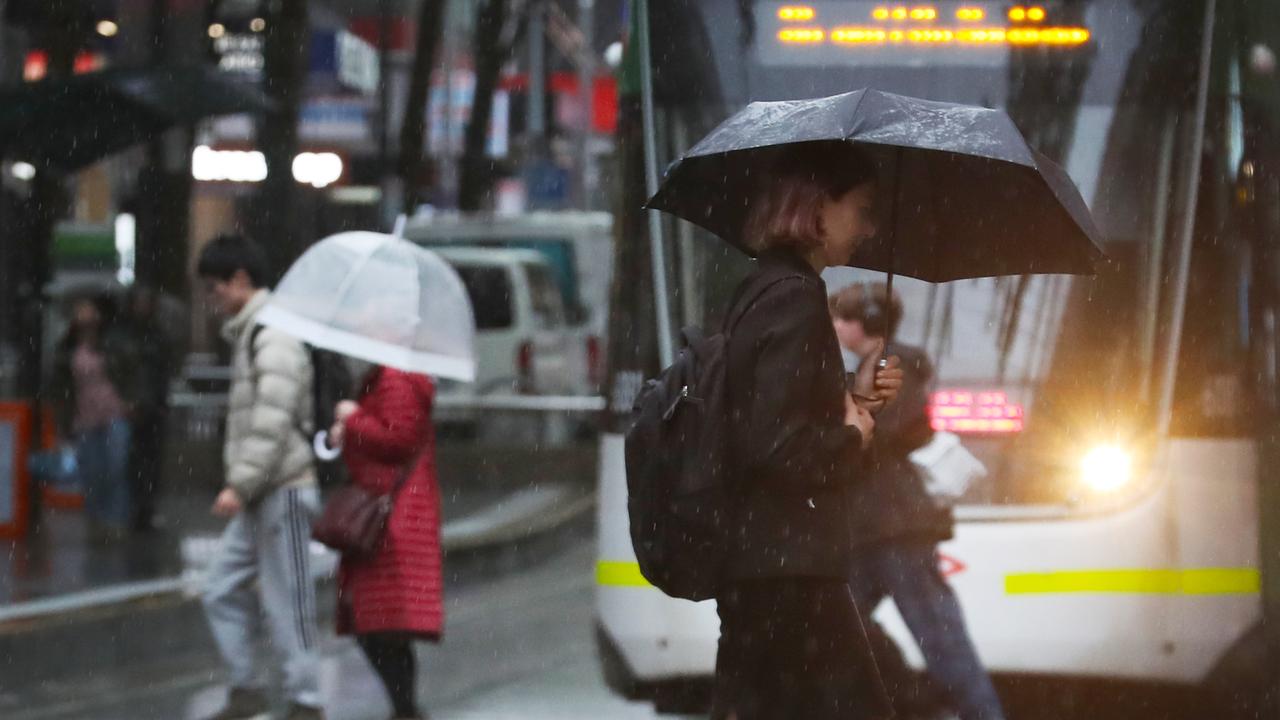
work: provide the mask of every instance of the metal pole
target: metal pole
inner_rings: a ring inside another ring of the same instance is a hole
[[[456,69],[457,40],[459,16],[465,17],[469,10],[469,2],[465,0],[456,0],[446,3],[442,18],[444,31],[443,54],[444,66],[443,71],[443,92],[442,141],[439,150],[439,164],[438,187],[448,199],[441,204],[456,208],[457,188],[457,177],[453,139],[454,116],[456,112],[454,89],[454,77]],[[406,211],[412,213],[412,208]]]
[[[580,167],[580,194],[579,201],[581,210],[590,210],[592,206],[592,186],[595,173],[591,147],[593,128],[593,109],[595,64],[594,31],[594,0],[578,0],[578,26],[583,39],[579,62],[579,80],[581,111],[579,145]]]
[[[391,11],[391,0],[379,0],[379,38],[378,61],[379,72],[378,93],[378,183],[382,193],[381,203],[380,223],[385,222],[392,194],[390,179],[393,173],[390,149],[390,113],[391,99],[390,76]]]
[[[1174,274],[1174,295],[1170,319],[1171,327],[1165,355],[1158,418],[1158,438],[1166,437],[1171,424],[1176,377],[1188,290],[1187,286],[1194,236],[1194,228],[1203,150],[1211,66],[1212,45],[1215,21],[1216,0],[1206,0],[1205,13],[1191,152],[1188,162],[1182,224],[1180,229],[1178,253]]]
[[[681,320],[684,325],[695,325],[700,323],[701,300],[696,275],[696,267],[697,257],[692,223],[678,219],[675,224],[680,280],[678,292],[681,303]],[[688,126],[680,117],[674,117],[671,125],[672,143],[677,153],[684,153],[689,147]]]
[[[651,197],[658,191],[657,153],[655,144],[656,134],[650,44],[650,26],[647,0],[637,0],[635,10],[638,14],[638,33],[644,139],[646,182],[647,195]],[[660,218],[656,211],[650,210],[648,215],[660,366],[665,368],[673,363],[674,359],[666,270],[666,260]]]
[[[528,35],[529,90],[527,126],[532,149],[536,155],[541,156],[544,144],[546,131],[545,82],[545,8],[541,0],[533,0],[529,10]]]
[[[1148,251],[1141,349],[1142,367],[1141,397],[1145,403],[1151,399],[1153,368],[1158,331],[1161,269],[1168,226],[1170,187],[1172,181],[1174,149],[1177,131],[1175,116],[1166,118],[1161,136],[1161,147],[1157,169],[1156,191],[1152,243]]]

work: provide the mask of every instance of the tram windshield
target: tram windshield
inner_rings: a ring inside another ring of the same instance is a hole
[[[990,475],[971,489],[966,503],[991,505],[1072,505],[1115,490],[1116,477],[1083,477],[1095,448],[1116,445],[1112,461],[1138,468],[1154,437],[1162,405],[1172,405],[1174,434],[1234,434],[1246,412],[1237,380],[1244,332],[1242,264],[1223,217],[1206,198],[1229,186],[1239,159],[1227,121],[1221,142],[1196,143],[1195,101],[1204,18],[1198,4],[1149,0],[1059,0],[1041,3],[977,2],[892,3],[856,1],[795,3],[719,0],[711,2],[654,2],[654,57],[659,155],[669,159],[746,102],[822,96],[867,87],[934,99],[1006,109],[1032,145],[1064,166],[1092,209],[1105,238],[1108,259],[1097,277],[1027,276],[932,285],[906,279],[899,283],[907,311],[898,339],[925,348],[939,369],[934,427],[954,431],[987,466]],[[745,264],[713,242],[686,242],[701,231],[667,220],[683,266],[675,312],[690,322],[713,321]],[[1170,303],[1177,250],[1192,247],[1191,291],[1180,354],[1170,355]],[[828,270],[830,288],[879,276],[861,270]],[[1189,180],[1196,150],[1205,154],[1196,183]]]

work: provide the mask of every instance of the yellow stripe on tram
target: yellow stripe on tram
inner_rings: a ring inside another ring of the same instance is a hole
[[[1210,595],[1254,594],[1260,592],[1260,572],[1254,568],[1200,568],[1194,569],[1121,569],[1047,572],[1010,574],[1005,577],[1005,593],[1011,595],[1058,594],[1084,593]],[[650,583],[642,576],[637,563],[625,561],[597,561],[596,579],[597,585],[611,587],[649,587]]]
[[[598,561],[596,568],[596,581],[599,586],[622,587],[649,587],[650,585],[640,572],[638,563],[622,561]]]
[[[1195,569],[1120,569],[1009,574],[1005,579],[1005,592],[1010,595],[1088,593],[1208,595],[1251,594],[1260,592],[1260,572],[1253,568],[1201,568]]]

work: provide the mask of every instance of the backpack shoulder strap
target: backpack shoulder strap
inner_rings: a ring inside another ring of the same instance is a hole
[[[250,333],[247,350],[249,357],[250,372],[254,379],[255,389],[257,383],[256,370],[254,362],[256,358],[256,344],[259,337],[266,326],[256,322]],[[306,426],[308,421],[300,416],[294,427],[303,440],[308,443],[312,442],[312,436]],[[313,399],[313,413],[317,383],[316,372],[313,361],[312,395]],[[322,428],[314,428],[317,432]]]
[[[256,353],[256,343],[262,332],[265,330],[265,326],[256,322],[250,332],[247,347],[250,359],[251,366]]]

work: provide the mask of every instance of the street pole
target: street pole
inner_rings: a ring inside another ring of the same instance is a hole
[[[545,44],[546,40],[545,25],[545,8],[542,0],[532,0],[529,10],[528,35],[528,61],[529,69],[527,130],[531,154],[539,160],[543,157],[545,150],[546,133],[545,76]]]
[[[308,31],[308,0],[279,0],[265,27],[263,83],[265,92],[275,103],[275,108],[265,116],[258,130],[257,143],[267,162],[267,176],[259,189],[258,203],[261,234],[259,238],[269,257],[274,277],[279,277],[302,250],[295,224],[299,216],[296,208],[298,192],[291,167],[298,150],[298,122],[303,96],[306,67]]]
[[[412,215],[421,200],[422,194],[424,155],[424,140],[428,107],[430,100],[430,82],[445,17],[444,0],[421,0],[417,22],[417,32],[399,144],[399,173],[403,188],[403,211]]]
[[[653,197],[658,191],[658,166],[656,142],[656,127],[651,52],[650,19],[647,0],[637,0],[639,56],[644,134],[644,159],[647,197]],[[648,215],[651,258],[654,285],[655,307],[660,367],[669,367],[674,360],[674,352],[666,271],[666,255],[661,225],[661,219],[656,210],[646,210]]]
[[[594,82],[596,59],[594,43],[594,0],[579,0],[578,26],[583,39],[578,68],[581,111],[579,140],[579,199],[580,207],[583,211],[592,209],[593,201],[594,180],[596,172],[592,150]]]
[[[458,200],[458,210],[465,212],[473,212],[481,209],[493,186],[493,161],[488,156],[488,133],[493,113],[493,101],[502,65],[509,55],[510,45],[504,41],[504,29],[507,23],[508,0],[484,0],[475,13],[472,46],[475,76],[472,106],[463,133]]]
[[[382,194],[380,204],[382,210],[379,221],[385,224],[393,215],[392,201],[393,195],[391,181],[393,173],[390,151],[390,82],[391,0],[379,0],[379,39],[378,126],[377,130],[379,186]]]

